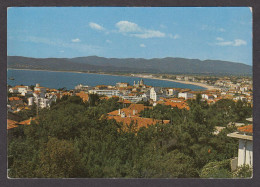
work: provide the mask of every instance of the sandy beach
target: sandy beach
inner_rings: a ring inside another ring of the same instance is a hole
[[[196,82],[184,81],[177,80],[167,79],[159,78],[151,77],[147,78],[150,79],[154,79],[168,81],[175,82],[179,83],[186,84],[194,85],[206,88],[208,90],[212,90],[219,89],[219,88],[205,84]],[[135,77],[146,78],[148,77],[137,75],[139,76],[135,76]]]
[[[14,70],[19,70],[36,71],[40,71],[57,72],[62,72],[79,73],[96,74],[104,75],[117,76],[135,77],[150,79],[154,79],[166,81],[175,82],[185,84],[187,84],[199,86],[207,89],[208,90],[214,90],[219,89],[219,88],[205,84],[196,82],[184,81],[168,79],[159,78],[155,77],[147,77],[144,75],[140,75],[140,74],[132,76],[126,75],[119,75],[104,73],[90,73],[86,72],[72,71],[62,71],[46,70],[42,70],[26,69],[17,69],[9,68],[7,69]]]

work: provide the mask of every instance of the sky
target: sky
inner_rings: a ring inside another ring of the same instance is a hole
[[[7,52],[9,56],[20,56],[40,58],[47,58],[51,57],[64,58],[68,58],[86,56],[98,56],[110,58],[154,58],[175,57],[205,60],[209,59],[216,60],[222,60],[242,63],[252,65],[252,11],[247,7],[137,7],[14,7],[8,8],[7,27]]]

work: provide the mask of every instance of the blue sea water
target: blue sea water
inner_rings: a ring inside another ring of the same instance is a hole
[[[119,76],[108,75],[96,74],[81,73],[65,72],[59,72],[43,71],[21,70],[12,70],[10,68],[7,72],[7,84],[12,86],[19,85],[34,85],[38,83],[42,86],[50,88],[54,88],[56,89],[66,87],[66,89],[74,89],[75,85],[81,84],[90,86],[103,85],[114,85],[118,82],[126,82],[133,86],[134,80],[136,83],[142,79],[137,77]],[[184,88],[188,88],[194,90],[205,90],[205,88],[195,85],[185,84],[169,81],[144,78],[143,79],[145,84],[156,87],[161,87]],[[14,78],[14,80],[10,80],[9,78]]]

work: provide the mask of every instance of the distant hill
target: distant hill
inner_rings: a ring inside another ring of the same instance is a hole
[[[107,58],[94,56],[71,58],[32,58],[16,56],[8,56],[8,60],[7,67],[17,69],[32,69],[45,70],[68,71],[86,71],[109,72],[117,72],[140,73],[146,73],[189,74],[217,74],[250,75],[252,74],[252,66],[240,63],[216,60],[206,60],[202,61],[197,59],[173,58],[172,57],[162,58],[145,59],[141,58],[126,58],[122,59],[118,58]]]

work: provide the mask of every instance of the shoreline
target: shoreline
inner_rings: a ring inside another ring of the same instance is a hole
[[[56,72],[61,72],[74,73],[78,73],[95,74],[104,75],[117,76],[134,77],[136,77],[148,79],[154,79],[158,80],[174,82],[183,84],[199,86],[205,88],[207,90],[212,90],[219,89],[219,88],[201,83],[196,82],[184,81],[177,80],[167,79],[152,77],[148,77],[137,75],[133,76],[125,75],[119,75],[103,73],[94,73],[88,72],[72,71],[67,71],[51,70],[45,70],[29,69],[23,69],[7,68],[8,71],[8,69],[13,70],[18,70],[35,71],[39,71]]]
[[[166,81],[175,82],[183,84],[185,84],[199,86],[205,88],[207,89],[205,90],[212,90],[219,89],[219,88],[209,85],[207,85],[203,83],[194,82],[186,81],[174,80],[170,79],[154,78],[148,78],[150,79],[154,79]],[[137,77],[144,78],[146,77],[140,76],[134,76]]]

